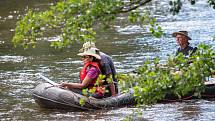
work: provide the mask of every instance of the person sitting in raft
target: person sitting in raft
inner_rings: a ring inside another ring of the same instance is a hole
[[[92,97],[99,99],[103,98],[105,93],[105,87],[102,85],[96,85],[97,82],[96,82],[99,77],[99,74],[101,74],[100,63],[101,58],[99,54],[99,52],[97,48],[91,48],[86,51],[85,51],[82,53],[77,54],[82,57],[82,62],[83,60],[84,65],[81,71],[80,72],[80,77],[81,83],[66,83],[64,82],[59,85],[63,87],[64,87],[73,91],[77,93],[82,94],[82,89],[86,89],[87,88],[88,90],[93,89],[95,89],[95,91],[92,95]]]
[[[116,70],[113,62],[110,56],[100,51],[99,52],[99,53],[101,57],[101,64],[102,70],[101,68],[102,74],[106,76],[104,83],[106,85],[110,85],[106,88],[111,91],[111,94],[112,95],[105,95],[108,96],[116,96],[117,93],[118,95],[118,84],[117,84],[118,82],[116,76]],[[84,46],[78,51],[81,52],[85,51],[91,48],[96,48],[95,44],[96,43],[88,41],[90,42],[86,42],[82,45]],[[109,82],[107,82],[107,79],[110,78],[111,75],[113,83]],[[106,93],[106,94],[110,94],[110,93]]]
[[[175,32],[171,35],[176,38],[177,43],[180,47],[178,48],[176,52],[176,56],[180,53],[181,53],[187,57],[191,56],[192,54],[196,52],[197,48],[198,47],[191,47],[189,41],[190,40],[192,39],[188,36],[188,32],[186,31],[177,31],[179,32]]]
[[[197,49],[197,47],[191,47],[189,41],[190,40],[192,40],[191,37],[188,36],[188,32],[186,31],[180,31],[172,33],[172,36],[176,38],[176,41],[179,46],[177,49],[175,56],[179,55],[181,52],[185,57],[185,58],[189,57],[195,53]],[[160,64],[156,65],[160,67],[165,67],[165,63],[164,65]],[[192,63],[192,61],[188,62],[191,63]],[[180,71],[176,71],[176,72],[180,72],[181,73]]]

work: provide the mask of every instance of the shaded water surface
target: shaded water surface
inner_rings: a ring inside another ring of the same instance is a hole
[[[43,41],[39,42],[39,46],[34,49],[30,49],[26,51],[21,48],[14,48],[11,41],[15,26],[16,21],[22,17],[28,7],[29,8],[45,9],[48,5],[56,1],[50,0],[36,0],[32,1],[26,0],[1,0],[0,3],[0,86],[0,120],[82,120],[120,120],[131,114],[135,108],[127,107],[109,110],[100,110],[87,112],[77,112],[41,109],[35,104],[31,93],[35,86],[42,82],[32,75],[36,73],[43,73],[44,75],[57,82],[66,81],[75,82],[73,81],[78,81],[78,71],[80,70],[81,64],[80,58],[76,55],[81,46],[80,44],[65,50],[61,51],[48,47],[49,42]],[[161,25],[165,32],[165,36],[159,39],[149,36],[144,36],[145,30],[135,25],[123,26],[119,25],[115,26],[115,30],[103,31],[98,31],[97,45],[102,51],[112,56],[118,72],[130,72],[142,64],[147,59],[152,59],[156,57],[159,57],[165,60],[168,54],[173,54],[177,46],[174,40],[171,36],[171,33],[182,29],[189,31],[190,35],[193,39],[190,43],[194,46],[196,46],[201,43],[206,43],[215,47],[215,43],[212,39],[215,31],[215,10],[209,8],[205,0],[198,1],[194,7],[186,3],[181,12],[176,16],[170,15],[164,11],[160,11],[160,8],[168,8],[166,0],[158,1],[150,5],[149,9],[154,11]],[[140,108],[142,114],[139,118],[136,112],[133,120],[160,120],[164,121],[169,120],[177,121],[190,120],[215,120],[215,101],[197,100],[192,100],[192,101],[172,103],[168,104],[158,104],[145,108]]]

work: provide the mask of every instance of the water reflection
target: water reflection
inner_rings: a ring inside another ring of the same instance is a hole
[[[187,120],[195,120],[199,119],[200,113],[201,115],[200,106],[199,107],[198,103],[194,103],[193,101],[192,103],[186,102],[188,103],[184,103],[184,105],[181,105],[178,109],[178,111],[182,113],[182,117],[181,115],[180,119]]]

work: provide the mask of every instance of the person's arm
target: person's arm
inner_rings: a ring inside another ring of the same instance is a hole
[[[94,68],[96,67],[91,67],[87,73],[87,74],[83,81],[81,82],[83,83],[62,83],[61,86],[71,89],[71,88],[75,88],[82,89],[88,86],[92,81],[93,80],[98,77],[99,74],[98,69]]]
[[[116,96],[115,83],[114,85],[113,79],[111,82],[107,82],[109,86],[111,93],[112,96]],[[110,74],[105,76],[108,78],[111,78],[109,77],[110,75]]]
[[[69,89],[75,88],[82,89],[88,86],[92,80],[92,79],[87,76],[86,76],[84,80],[83,79],[82,83],[63,83],[59,86],[65,87]]]
[[[109,85],[112,96],[116,96],[115,86],[114,83],[110,83],[110,85]]]

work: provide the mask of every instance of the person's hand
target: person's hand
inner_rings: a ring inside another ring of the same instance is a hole
[[[95,100],[98,99],[91,96],[87,97],[92,100]]]
[[[102,85],[105,81],[106,80],[99,80],[99,85]]]
[[[113,95],[112,93],[112,97],[115,97],[116,96],[115,92]]]
[[[58,86],[65,87],[68,85],[68,84],[64,82],[62,83]]]
[[[61,88],[65,88],[69,89],[70,84],[68,83],[62,82],[64,83],[59,84],[60,89]]]

